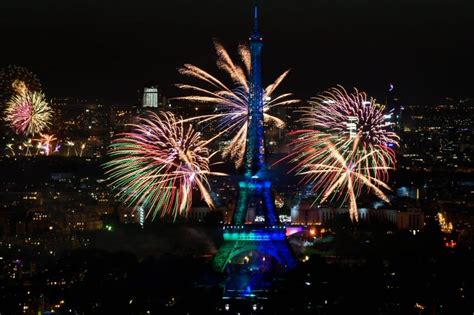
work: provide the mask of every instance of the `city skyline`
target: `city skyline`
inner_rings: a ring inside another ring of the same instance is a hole
[[[474,309],[474,131],[474,95],[464,73],[472,73],[471,11],[466,0],[448,4],[425,0],[367,3],[361,0],[317,2],[250,1],[178,0],[173,2],[112,0],[28,1],[0,4],[0,23],[7,45],[0,59],[0,98],[3,102],[0,128],[0,314],[313,314],[471,314]]]
[[[99,4],[94,1],[71,3],[48,0],[49,5],[28,0],[20,3],[4,2],[0,5],[0,26],[4,31],[8,49],[4,50],[0,65],[15,64],[26,66],[36,73],[43,83],[47,95],[97,98],[120,103],[128,103],[136,100],[137,90],[153,80],[169,98],[180,94],[173,86],[179,79],[177,68],[187,62],[208,68],[213,62],[213,38],[220,39],[229,49],[246,40],[249,27],[245,22],[251,17],[240,2],[201,1],[197,4],[180,1],[162,3],[141,1],[133,5],[108,1]],[[474,43],[469,31],[474,25],[469,13],[474,9],[472,3],[463,0],[450,4],[421,0],[415,2],[399,1],[395,4],[381,3],[374,7],[357,0],[346,3],[316,3],[307,0],[289,8],[284,1],[263,1],[262,28],[265,34],[264,83],[286,68],[293,69],[282,89],[294,91],[302,100],[337,84],[341,84],[347,88],[357,87],[367,91],[382,101],[390,83],[394,84],[404,102],[426,104],[445,97],[472,97],[470,84],[464,77],[473,70],[474,63],[470,57],[473,53]]]

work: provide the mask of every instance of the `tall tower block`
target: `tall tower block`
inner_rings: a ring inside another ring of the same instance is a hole
[[[246,147],[243,177],[238,186],[238,198],[231,225],[223,226],[223,233],[224,243],[214,258],[213,263],[215,269],[220,272],[225,272],[228,264],[232,263],[233,259],[247,252],[261,255],[264,262],[271,259],[277,262],[281,270],[286,270],[296,266],[296,261],[286,241],[285,228],[278,220],[275,209],[274,198],[271,191],[271,180],[267,170],[265,157],[264,120],[263,104],[264,106],[261,66],[261,54],[263,46],[263,41],[259,28],[259,10],[256,4],[253,11],[253,26],[250,38],[251,66],[249,87],[250,86]],[[245,222],[248,209],[255,209],[255,213],[264,217],[264,222]]]
[[[144,87],[143,93],[142,106],[145,108],[158,108],[158,101],[159,97],[158,88],[155,86]]]

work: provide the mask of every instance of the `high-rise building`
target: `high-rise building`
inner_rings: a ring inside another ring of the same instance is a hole
[[[387,94],[386,105],[386,109],[388,113],[387,117],[389,121],[392,125],[394,130],[399,131],[402,129],[402,114],[403,108],[400,103],[397,94],[398,94],[394,85],[390,82],[389,87]]]
[[[143,95],[142,104],[143,107],[148,107],[157,108],[158,106],[158,101],[159,97],[158,88],[155,86],[151,86],[149,87],[145,87],[143,91]]]

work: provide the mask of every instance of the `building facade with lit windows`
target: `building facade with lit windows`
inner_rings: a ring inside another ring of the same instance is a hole
[[[142,107],[147,108],[158,108],[159,102],[158,103],[159,98],[159,94],[158,89],[156,86],[152,86],[148,87],[145,87],[143,91]]]
[[[425,214],[418,208],[410,208],[402,210],[388,209],[377,209],[359,208],[359,221],[383,221],[393,223],[399,230],[419,230],[423,229],[425,221]],[[343,215],[348,216],[348,208],[312,208],[303,204],[298,211],[294,211],[291,215],[291,224],[298,225],[325,225],[339,216]]]

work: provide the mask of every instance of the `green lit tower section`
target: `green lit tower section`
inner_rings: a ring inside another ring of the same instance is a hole
[[[284,270],[296,266],[296,261],[286,241],[286,229],[277,218],[273,196],[271,190],[271,181],[265,160],[264,117],[263,107],[264,103],[264,91],[262,87],[261,56],[263,41],[259,28],[259,8],[255,4],[253,12],[253,26],[250,38],[251,66],[248,117],[245,161],[244,162],[244,177],[239,181],[238,198],[235,210],[233,214],[231,225],[224,226],[223,231],[224,243],[214,258],[213,264],[216,270],[223,272],[227,264],[232,263],[233,258],[243,253],[252,251],[273,257]],[[264,222],[246,222],[248,209],[254,210],[256,215],[264,216]]]

